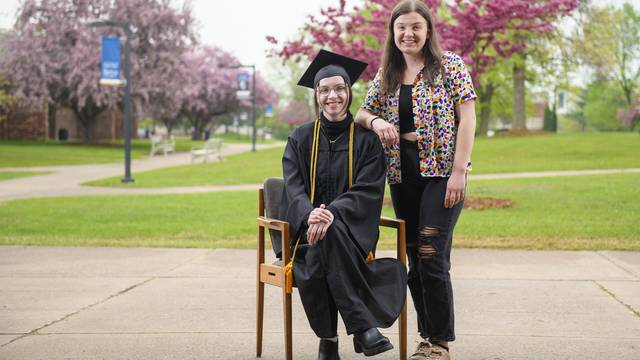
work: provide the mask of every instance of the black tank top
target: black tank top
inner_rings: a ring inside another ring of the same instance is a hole
[[[412,85],[407,85],[401,84],[400,90],[399,103],[399,120],[400,134],[416,132],[413,116],[412,101]]]

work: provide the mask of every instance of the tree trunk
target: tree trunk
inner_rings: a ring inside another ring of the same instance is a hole
[[[94,139],[93,135],[93,130],[95,123],[96,117],[105,109],[95,106],[90,98],[83,108],[79,110],[77,102],[71,102],[71,108],[75,115],[82,125],[84,130],[84,143],[91,143]]]
[[[82,111],[80,114],[80,119],[79,119],[83,126],[84,130],[84,142],[88,144],[89,143],[93,142],[94,138],[93,135],[94,119],[91,113],[91,111]]]
[[[525,87],[525,63],[523,58],[521,62],[516,59],[513,69],[513,85],[514,97],[513,120],[512,130],[518,131],[522,131],[526,130],[526,105],[525,98],[526,100]]]
[[[57,106],[54,104],[48,104],[47,116],[48,118],[48,138],[53,140],[57,140],[58,138],[56,132],[56,118]]]
[[[482,99],[480,115],[480,120],[478,128],[476,130],[476,136],[486,136],[488,132],[492,109],[492,99],[495,89],[495,85],[488,81],[485,85],[479,88],[479,98]]]
[[[558,131],[558,127],[557,108],[557,103],[558,102],[554,101],[552,109],[552,127],[551,131],[555,133],[559,132]]]
[[[204,121],[198,118],[194,117],[190,117],[189,120],[192,126],[193,132],[191,135],[191,140],[201,140],[202,138],[203,131],[204,127]]]
[[[174,126],[174,122],[171,120],[162,120],[162,121],[165,126],[167,130],[168,135],[171,135]]]

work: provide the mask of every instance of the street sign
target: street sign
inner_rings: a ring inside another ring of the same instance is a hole
[[[124,83],[120,78],[120,39],[116,37],[112,37],[102,36],[101,65],[100,84],[110,86],[118,86]]]
[[[272,104],[268,103],[265,109],[264,117],[273,117],[273,109]]]

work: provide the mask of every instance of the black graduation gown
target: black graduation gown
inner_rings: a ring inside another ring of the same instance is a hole
[[[369,264],[365,262],[367,254],[375,251],[379,233],[378,228],[385,185],[385,158],[380,141],[374,133],[355,125],[354,145],[353,184],[349,189],[348,180],[348,156],[349,134],[348,127],[332,145],[323,131],[321,132],[318,152],[315,200],[313,206],[309,199],[310,185],[309,172],[314,123],[309,123],[299,127],[290,135],[283,157],[284,189],[279,218],[290,223],[293,250],[298,235],[302,235],[294,263],[294,278],[310,325],[318,337],[332,337],[337,335],[337,311],[342,315],[348,334],[374,327],[390,327],[398,317],[406,297],[406,269],[397,259],[379,259]],[[334,220],[325,237],[315,246],[309,246],[306,242],[307,221],[310,212],[321,204],[328,205],[334,214]],[[350,114],[348,120],[353,121]]]

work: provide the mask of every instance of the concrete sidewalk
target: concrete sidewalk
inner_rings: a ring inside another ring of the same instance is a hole
[[[0,359],[254,359],[255,353],[255,252],[250,250],[67,248],[0,246]],[[640,359],[640,252],[609,252],[510,251],[455,249],[453,253],[453,271],[456,306],[457,341],[451,345],[454,359]],[[283,355],[281,295],[279,289],[267,287],[263,359],[281,359]],[[314,359],[317,342],[307,323],[296,292],[294,298],[294,359]],[[355,353],[341,323],[340,347],[342,359],[363,359]],[[415,339],[415,315],[409,303],[410,351]],[[398,359],[397,347],[374,359]],[[396,326],[384,331],[397,345]]]

